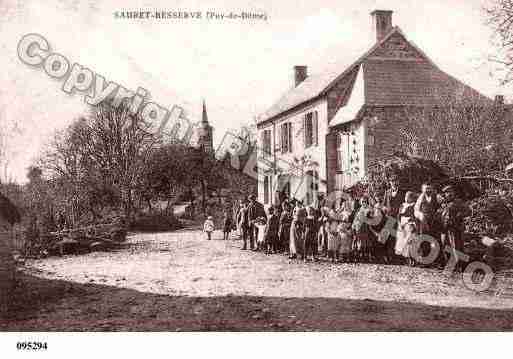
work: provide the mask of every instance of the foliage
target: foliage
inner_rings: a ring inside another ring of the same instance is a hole
[[[469,204],[472,210],[472,215],[466,219],[466,228],[467,232],[493,236],[503,236],[509,233],[511,233],[513,216],[512,214],[513,204],[513,198],[509,195],[500,195],[493,192],[489,192],[482,196],[473,200]]]
[[[130,224],[130,229],[134,231],[148,232],[170,231],[182,228],[183,226],[177,218],[170,214],[159,212],[160,213],[145,214],[136,216]]]

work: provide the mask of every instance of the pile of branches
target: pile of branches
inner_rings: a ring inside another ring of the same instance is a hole
[[[469,202],[469,204],[472,210],[472,215],[466,219],[465,223],[467,232],[482,235],[497,237],[503,237],[511,233],[513,217],[509,202],[502,196],[492,193],[488,193]]]
[[[127,237],[127,231],[125,225],[118,223],[110,223],[112,224],[95,225],[40,234],[35,238],[28,242],[25,251],[25,255],[31,257],[45,257],[50,255],[79,254],[114,249],[119,247],[121,243],[125,242]]]
[[[398,181],[400,188],[406,191],[420,192],[421,187],[423,183],[428,182],[435,184],[441,183],[450,179],[446,172],[439,164],[434,161],[419,157],[407,155],[403,153],[397,152],[390,157],[378,163],[370,169],[368,185],[371,192],[378,193],[382,193],[386,188],[389,181],[393,180]]]

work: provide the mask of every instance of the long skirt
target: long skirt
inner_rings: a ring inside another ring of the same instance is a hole
[[[351,252],[353,247],[353,240],[351,235],[347,232],[342,232],[340,235],[340,253],[343,254],[347,254]]]
[[[366,231],[362,231],[356,234],[356,247],[358,251],[363,251],[371,249],[372,246],[371,239],[368,232]]]
[[[290,226],[282,226],[281,228],[280,226],[279,237],[279,243],[280,247],[284,250],[286,250],[289,248],[290,236]]]
[[[319,230],[318,235],[318,252],[322,253],[326,253],[327,252],[328,244],[328,234],[324,227],[323,229],[322,226]]]
[[[327,247],[328,251],[337,252],[339,252],[341,245],[341,239],[339,234],[338,233],[334,234],[330,233],[328,235],[328,243]]]
[[[410,257],[410,249],[414,234],[415,228],[413,224],[409,223],[404,224],[399,226],[396,237],[395,252],[398,255],[408,258]]]
[[[303,238],[298,238],[298,236],[296,236],[296,232],[293,223],[291,226],[290,232],[289,249],[290,255],[301,255],[304,253],[303,242]]]

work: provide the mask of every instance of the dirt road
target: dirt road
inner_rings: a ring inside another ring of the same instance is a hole
[[[508,279],[500,284],[504,287],[501,294],[472,292],[464,286],[460,274],[448,278],[439,270],[368,264],[343,264],[290,262],[286,257],[240,250],[240,241],[223,241],[221,233],[216,233],[213,241],[207,241],[198,230],[185,230],[172,233],[131,235],[125,248],[114,252],[99,252],[86,255],[51,258],[29,262],[22,276],[12,317],[0,325],[1,330],[184,330],[483,330],[511,330],[513,326],[513,296],[508,294],[513,286],[513,281]]]

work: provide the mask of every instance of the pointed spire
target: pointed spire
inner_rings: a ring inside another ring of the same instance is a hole
[[[202,123],[204,123],[208,124],[208,118],[206,108],[206,104],[204,99],[203,98],[203,102],[202,119]]]

